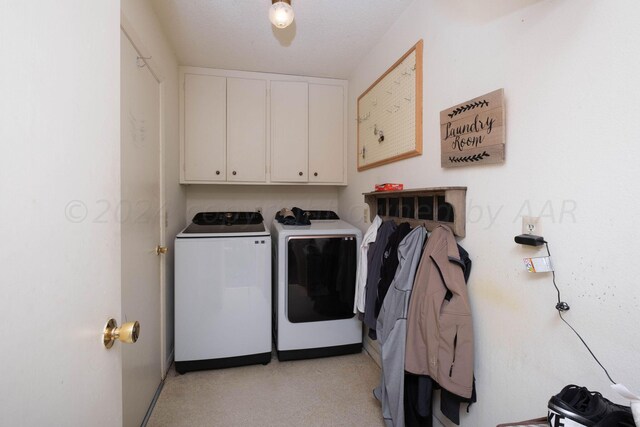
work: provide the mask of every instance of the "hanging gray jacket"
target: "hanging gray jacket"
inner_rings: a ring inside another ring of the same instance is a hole
[[[404,417],[404,372],[407,313],[416,270],[419,263],[427,231],[421,226],[412,230],[401,242],[398,248],[398,257],[399,263],[395,276],[385,297],[377,321],[377,329],[382,366],[381,383],[379,387],[374,390],[375,397],[381,401],[384,421],[388,427],[401,427],[405,426]]]

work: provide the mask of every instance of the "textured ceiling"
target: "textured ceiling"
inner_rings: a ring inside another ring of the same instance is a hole
[[[272,0],[150,0],[182,65],[327,77],[347,78],[363,56],[372,48],[412,0],[292,0],[296,20],[287,28],[280,30],[272,26],[268,18],[268,11]]]

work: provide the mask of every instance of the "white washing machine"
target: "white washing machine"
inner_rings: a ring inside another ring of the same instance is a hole
[[[255,212],[208,212],[197,214],[190,225],[175,238],[175,366],[177,372],[228,367],[259,363],[266,364],[271,360],[271,239],[260,214]]]
[[[303,226],[282,224],[274,220],[272,231],[274,253],[273,278],[274,291],[273,320],[275,346],[279,360],[289,360],[357,353],[362,350],[362,327],[353,312],[358,249],[363,235],[359,229],[339,219],[335,213],[330,211],[310,211],[311,225]]]

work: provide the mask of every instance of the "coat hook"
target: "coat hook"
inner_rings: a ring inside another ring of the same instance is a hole
[[[146,60],[150,60],[152,57],[153,56],[147,57],[141,56],[137,56],[136,63],[136,65],[140,68],[144,68],[147,64],[146,65]]]

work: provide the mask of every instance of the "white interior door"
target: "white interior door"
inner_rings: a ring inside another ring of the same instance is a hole
[[[160,241],[161,212],[160,206],[160,84],[146,65],[138,59],[138,53],[125,34],[121,32],[121,119],[122,123],[121,152],[122,201],[120,211],[122,230],[122,321],[140,321],[141,328],[138,343],[122,348],[122,374],[123,416],[125,426],[139,426],[142,422],[161,380],[160,259],[155,250]]]
[[[113,316],[120,324],[120,223],[113,218],[113,208],[120,201],[119,2],[101,1],[86,7],[86,1],[61,0],[54,2],[2,2],[0,17],[0,57],[6,66],[0,74],[0,223],[0,263],[2,267],[0,310],[0,335],[3,339],[0,357],[0,426],[117,426],[122,424],[121,393],[121,343],[117,343],[108,351],[102,344],[102,331],[107,320]]]

